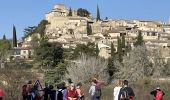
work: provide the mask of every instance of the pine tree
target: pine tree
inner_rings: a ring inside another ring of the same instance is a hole
[[[4,33],[3,38],[3,40],[6,40],[6,37]]]
[[[115,53],[116,49],[114,47],[113,43],[111,43],[111,57],[114,58],[115,57]]]
[[[71,7],[70,7],[68,16],[72,16],[72,11]]]
[[[122,57],[123,55],[122,48],[121,40],[118,36],[117,38],[117,45],[118,43],[117,48],[118,58],[119,62],[122,62]]]
[[[143,37],[141,31],[138,32],[137,40],[134,44],[134,46],[142,46],[144,43]]]
[[[13,24],[13,47],[17,47],[17,42],[16,29],[14,25]]]
[[[97,16],[96,21],[102,20],[100,18],[100,13],[98,5],[97,6]]]
[[[91,35],[92,34],[92,30],[91,25],[89,25],[88,21],[87,23],[87,35]]]

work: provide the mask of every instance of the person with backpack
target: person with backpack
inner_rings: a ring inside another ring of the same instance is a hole
[[[95,92],[96,86],[96,85],[93,81],[92,84],[89,90],[89,92],[91,95],[91,100],[96,100]]]
[[[154,100],[163,100],[163,96],[166,94],[160,89],[160,86],[157,86],[157,88],[149,93],[152,95],[154,95],[155,99],[154,97]]]
[[[3,100],[4,98],[4,92],[2,88],[0,86],[0,100]]]
[[[32,100],[32,96],[31,93],[33,90],[33,88],[32,81],[28,81],[26,89],[27,95],[27,100]]]
[[[76,90],[75,85],[72,83],[69,87],[67,95],[67,100],[77,100],[78,98],[78,94]]]
[[[43,100],[48,100],[49,96],[49,92],[50,90],[48,84],[49,83],[45,83],[45,88],[43,89],[44,95],[44,96]]]
[[[26,89],[27,87],[26,83],[25,85],[22,86],[22,94],[23,100],[27,100],[27,96],[28,94]]]
[[[54,89],[54,86],[52,85],[49,86],[49,88],[50,90],[49,91],[50,100],[56,100],[56,90]],[[60,99],[57,99],[57,100],[60,100]],[[61,100],[62,100],[62,99]]]
[[[56,100],[63,100],[63,93],[62,84],[58,84],[57,87],[56,96]]]
[[[118,100],[133,100],[133,98],[135,95],[132,88],[128,86],[128,81],[126,80],[123,81],[123,86],[120,90],[118,98]]]
[[[114,87],[113,96],[114,100],[118,100],[119,93],[121,88],[122,88],[122,81],[118,80],[115,88]]]

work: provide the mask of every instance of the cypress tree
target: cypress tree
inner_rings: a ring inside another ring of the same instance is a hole
[[[115,51],[116,51],[114,47],[113,43],[111,43],[111,56],[113,59],[115,55]]]
[[[96,21],[102,20],[100,18],[100,13],[98,5],[97,6],[97,16]]]
[[[122,47],[121,40],[118,36],[117,38],[117,45],[118,43],[117,48],[118,58],[119,62],[122,62],[122,54],[123,56]]]
[[[143,37],[141,31],[138,32],[137,40],[134,44],[134,46],[142,46],[144,43]]]
[[[122,44],[122,50],[123,48],[122,52],[125,53],[126,48],[125,47],[125,35],[122,35],[122,41],[121,46]]]
[[[98,44],[96,44],[96,56],[98,56],[99,52],[100,52],[98,46]]]
[[[4,33],[3,38],[3,40],[6,40],[6,37]]]
[[[13,47],[17,47],[17,42],[16,29],[14,25],[13,24]]]
[[[72,16],[72,11],[71,7],[70,7],[68,16]]]
[[[89,25],[88,21],[87,23],[87,35],[91,35],[92,34],[92,30],[91,25]]]

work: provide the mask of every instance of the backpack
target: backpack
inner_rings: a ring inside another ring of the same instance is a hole
[[[100,97],[102,95],[101,90],[101,89],[96,86],[95,91],[95,95],[96,97]]]
[[[162,100],[163,96],[163,92],[159,90],[157,90],[157,92],[155,100]]]
[[[58,90],[57,96],[57,100],[63,100],[63,95],[62,90]]]
[[[130,97],[127,90],[125,89],[123,89],[122,93],[121,91],[120,99],[123,100],[129,100]]]

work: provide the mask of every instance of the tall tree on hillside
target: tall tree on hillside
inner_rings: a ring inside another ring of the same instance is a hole
[[[122,48],[126,49],[125,48],[125,35],[122,35]]]
[[[114,58],[116,49],[114,47],[113,43],[111,43],[111,57]]]
[[[122,58],[123,54],[122,49],[122,45],[121,40],[118,36],[117,38],[117,45],[118,43],[117,48],[118,58],[119,62],[122,62],[123,59]]]
[[[70,7],[68,16],[72,16],[72,11],[71,7]]]
[[[16,29],[14,25],[13,24],[13,47],[17,47],[17,42]]]
[[[98,5],[97,6],[97,14],[96,21],[102,20],[100,18],[100,11]]]
[[[89,25],[88,21],[87,23],[87,35],[91,35],[92,33],[92,29],[91,25]]]
[[[97,57],[100,51],[98,47],[98,44],[96,44],[96,55]]]
[[[29,36],[30,36],[36,32],[37,27],[35,26],[28,26],[28,27],[24,29],[24,37],[22,38],[25,38]]]
[[[38,24],[38,28],[37,26],[36,32],[40,34],[41,37],[43,37],[45,33],[46,25],[49,24],[47,20],[43,20]]]
[[[77,15],[83,17],[89,17],[90,16],[90,12],[89,11],[85,9],[79,8],[77,11]]]
[[[3,38],[3,40],[6,40],[6,37],[4,33]]]
[[[138,32],[137,40],[134,44],[134,46],[142,46],[144,43],[143,37],[141,31]]]

